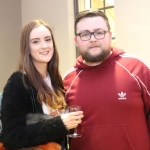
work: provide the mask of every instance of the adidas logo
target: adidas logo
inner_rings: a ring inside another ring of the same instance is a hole
[[[122,93],[118,93],[119,98],[117,99],[122,100],[126,100],[126,96],[125,98],[126,94],[127,93],[120,92]]]

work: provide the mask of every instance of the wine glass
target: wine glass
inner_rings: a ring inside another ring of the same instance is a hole
[[[73,106],[68,106],[68,111],[71,112],[80,111],[81,110],[81,106],[75,105],[71,105]],[[83,136],[82,135],[77,133],[77,128],[74,128],[74,133],[73,134],[69,134],[69,137],[76,138]]]

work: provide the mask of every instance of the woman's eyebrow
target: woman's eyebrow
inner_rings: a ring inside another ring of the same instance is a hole
[[[41,38],[32,38],[34,39],[30,39],[30,41],[35,40],[39,40]],[[49,38],[50,37],[51,38],[53,36],[47,36],[43,38]]]

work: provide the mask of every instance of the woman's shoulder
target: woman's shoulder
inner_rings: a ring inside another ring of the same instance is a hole
[[[10,75],[10,76],[8,80],[15,80],[16,78],[19,79],[17,78],[22,78],[23,73],[20,71],[16,71],[14,72]]]
[[[21,71],[16,71],[12,73],[8,79],[7,83],[8,82],[12,82],[18,83],[19,81],[22,82],[24,81],[22,80],[24,75],[25,79],[27,79],[27,75]],[[18,82],[16,82],[16,81],[17,81]]]
[[[4,91],[7,87],[8,89],[11,88],[18,88],[16,89],[20,88],[24,88],[23,75],[25,75],[25,81],[27,79],[26,75],[20,71],[15,71],[17,72],[13,72],[8,79],[4,88]]]
[[[9,105],[11,102],[12,104],[15,103],[19,103],[21,102],[20,100],[20,96],[22,101],[23,101],[24,97],[29,97],[30,95],[30,89],[25,87],[24,84],[22,77],[23,73],[18,71],[17,72],[13,72],[9,78],[7,82],[4,87],[3,92],[2,104],[5,103],[5,105],[8,101]]]

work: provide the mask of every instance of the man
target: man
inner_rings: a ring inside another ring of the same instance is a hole
[[[66,91],[66,100],[69,105],[80,105],[84,113],[84,117],[80,126],[78,126],[77,131],[83,136],[79,138],[71,138],[70,145],[70,150],[150,150],[148,125],[148,121],[150,106],[150,68],[141,60],[135,56],[127,54],[122,50],[111,47],[111,42],[112,34],[110,30],[109,22],[107,17],[103,12],[94,10],[88,10],[78,14],[75,23],[75,42],[80,54],[76,61],[74,68],[67,72],[63,80]]]

